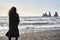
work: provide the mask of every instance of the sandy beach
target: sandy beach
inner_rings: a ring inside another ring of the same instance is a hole
[[[51,31],[47,30],[45,31],[36,32],[32,32],[21,34],[20,35],[19,40],[60,40],[60,30],[49,30]],[[8,37],[4,36],[0,36],[0,40],[8,40]],[[14,40],[14,38],[11,39]]]

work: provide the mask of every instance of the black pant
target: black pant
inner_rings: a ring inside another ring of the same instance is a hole
[[[15,37],[15,40],[18,40],[18,37]],[[9,37],[9,40],[11,40],[11,37]]]

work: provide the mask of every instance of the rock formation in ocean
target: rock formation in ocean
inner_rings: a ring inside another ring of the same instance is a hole
[[[42,17],[52,17],[50,11],[48,16],[47,13],[44,13]],[[56,11],[53,17],[58,17],[58,13]]]
[[[58,13],[56,12],[55,11],[54,17],[58,17]]]
[[[51,17],[51,14],[50,11],[48,16]]]
[[[51,17],[51,14],[50,11],[48,16],[47,13],[43,14],[42,18],[43,17]]]

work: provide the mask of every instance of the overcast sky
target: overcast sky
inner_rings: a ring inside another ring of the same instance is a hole
[[[13,6],[15,6],[17,9],[17,13],[21,16],[42,16],[43,13],[47,12],[47,15],[50,10],[51,13],[53,17],[55,11],[57,11],[60,17],[60,0],[0,0],[0,16],[7,16],[8,14],[9,9]]]

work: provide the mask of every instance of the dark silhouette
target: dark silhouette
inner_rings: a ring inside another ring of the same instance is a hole
[[[48,16],[51,17],[51,14],[50,11]]]
[[[18,26],[19,22],[19,16],[16,11],[17,11],[15,7],[12,7],[9,11],[9,30],[6,34],[7,37],[9,37],[9,40],[11,40],[11,37],[15,37],[16,40],[18,40],[19,34]]]
[[[56,12],[55,11],[54,17],[58,17],[58,13]]]
[[[50,11],[48,16],[47,13],[43,14],[42,18],[43,17],[51,17],[51,14]]]
[[[48,17],[47,13],[43,14],[42,18],[43,17]]]
[[[51,17],[51,14],[50,11],[48,16],[47,13],[44,13],[42,17]]]
[[[46,14],[48,13],[43,13],[43,16],[41,17],[52,17],[51,14],[50,10],[49,12],[49,15]],[[54,17],[58,17],[59,16],[57,11],[56,13],[55,11]]]

